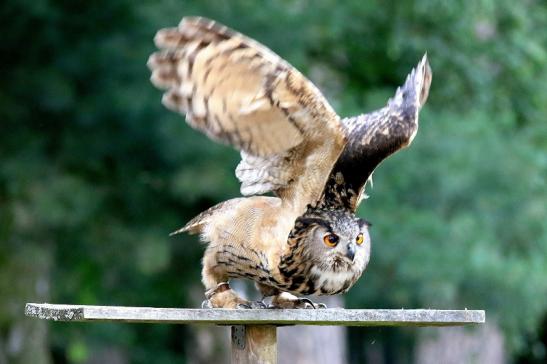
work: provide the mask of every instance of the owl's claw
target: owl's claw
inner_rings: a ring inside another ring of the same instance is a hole
[[[201,307],[203,309],[208,309],[213,308],[213,307],[210,301],[208,300],[204,300],[203,302],[202,300]]]
[[[327,307],[324,303],[315,303],[307,298],[299,298],[287,292],[283,292],[273,298],[272,303],[269,307],[271,308],[286,309],[318,309]]]
[[[323,309],[328,307],[323,303],[315,303],[309,299],[307,298],[300,298],[297,300],[301,302],[298,303],[302,304],[303,302],[304,306],[301,308],[310,309]]]
[[[246,303],[239,303],[236,308],[239,309],[265,309],[269,307],[262,301],[250,301]]]
[[[297,300],[298,304],[303,304],[303,307],[301,308],[311,308],[316,309],[316,307],[315,305],[310,299],[306,298],[300,298]]]

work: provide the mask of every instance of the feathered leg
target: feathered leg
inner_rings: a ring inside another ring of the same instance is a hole
[[[207,300],[203,302],[202,306],[209,308],[239,308],[240,305],[248,305],[250,302],[238,296],[230,287],[228,283],[229,278],[227,273],[218,266],[213,256],[206,251],[203,261],[202,277],[202,281],[206,289],[205,294]]]

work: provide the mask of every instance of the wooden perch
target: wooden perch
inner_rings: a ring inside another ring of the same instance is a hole
[[[312,325],[335,326],[449,326],[479,323],[485,323],[485,311],[477,310],[467,310],[385,309],[342,309],[338,308],[328,309],[256,309],[252,310],[214,309],[191,309],[103,306],[41,304],[27,303],[25,315],[44,319],[58,321],[108,321],[185,324],[254,325],[260,324],[269,325]]]
[[[380,309],[289,309],[291,310],[269,309],[236,310],[230,309],[191,309],[103,306],[69,305],[27,303],[24,311],[27,316],[56,321],[91,322],[162,323],[167,324],[212,324],[232,326],[232,363],[275,363],[277,354],[276,326],[289,325],[357,326],[452,326],[485,323],[485,312],[481,310]]]

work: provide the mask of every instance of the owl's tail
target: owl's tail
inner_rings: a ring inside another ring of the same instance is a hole
[[[220,203],[202,212],[192,219],[183,227],[169,234],[172,236],[181,233],[198,234],[202,233],[204,228],[211,220],[215,214],[218,211],[232,208],[242,200],[242,198],[236,198],[234,199],[228,200]]]

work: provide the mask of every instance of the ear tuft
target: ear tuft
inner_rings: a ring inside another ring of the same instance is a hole
[[[357,218],[360,228],[364,228],[364,227],[368,228],[372,226],[372,223],[362,218]]]

